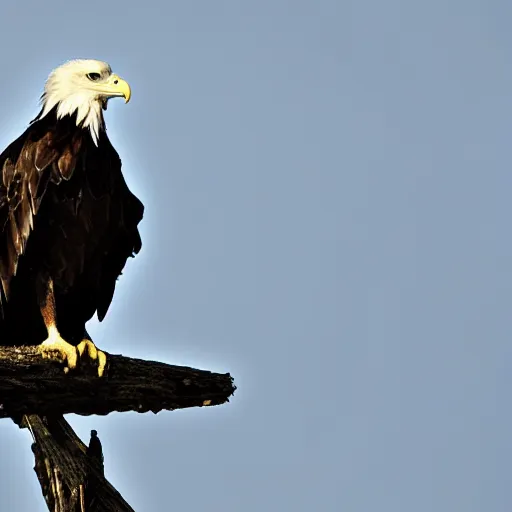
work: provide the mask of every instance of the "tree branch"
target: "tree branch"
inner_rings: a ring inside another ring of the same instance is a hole
[[[45,416],[56,416],[71,413],[83,415],[105,415],[115,411],[157,412],[164,410],[202,406],[218,405],[227,402],[236,389],[230,374],[218,374],[207,371],[107,354],[107,366],[104,376],[99,378],[93,365],[83,363],[81,368],[64,373],[63,363],[42,358],[35,347],[0,347],[0,417],[20,418],[25,414]]]

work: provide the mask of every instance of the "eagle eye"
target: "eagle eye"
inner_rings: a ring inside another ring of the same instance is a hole
[[[94,72],[90,73],[89,73],[86,75],[89,80],[94,81],[98,81],[101,77],[102,76],[98,73]]]

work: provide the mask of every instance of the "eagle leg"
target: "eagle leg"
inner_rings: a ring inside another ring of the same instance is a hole
[[[107,360],[105,353],[97,348],[86,332],[84,338],[77,347],[80,357],[83,355],[86,350],[90,359],[94,361],[98,360],[98,376],[102,378]]]
[[[41,312],[48,334],[48,338],[39,345],[39,350],[44,358],[50,358],[54,357],[55,353],[62,359],[67,362],[67,367],[65,367],[64,372],[67,373],[76,367],[78,358],[77,348],[66,341],[62,338],[57,328],[56,317],[56,310],[53,286],[53,282],[50,277],[47,286],[43,302],[41,306]]]

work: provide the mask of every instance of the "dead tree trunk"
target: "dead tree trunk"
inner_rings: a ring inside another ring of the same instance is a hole
[[[86,365],[65,375],[61,362],[43,359],[34,347],[0,347],[0,418],[12,418],[20,427],[29,429],[33,439],[32,449],[35,457],[35,470],[50,512],[134,512],[131,507],[105,478],[101,470],[87,454],[86,447],[62,416],[68,413],[87,415],[105,415],[114,411],[158,412],[162,410],[218,405],[227,402],[236,389],[230,375],[107,354],[108,362],[105,374],[101,379],[96,374],[96,369]]]
[[[86,447],[76,435],[69,424],[62,416],[51,419],[33,415],[24,415],[21,427],[27,427],[31,432],[33,439],[32,449],[34,453],[35,461],[34,469],[38,478],[42,492],[50,512],[135,512],[104,476],[95,463],[86,455]]]

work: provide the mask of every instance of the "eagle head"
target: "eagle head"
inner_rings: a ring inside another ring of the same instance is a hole
[[[85,128],[89,128],[93,139],[97,145],[100,128],[104,127],[102,109],[106,111],[108,99],[116,97],[124,97],[126,104],[131,98],[131,89],[127,82],[112,72],[110,65],[105,62],[89,59],[71,60],[53,70],[47,79],[41,100],[42,104],[42,112],[36,119],[41,119],[56,107],[58,120],[67,115],[76,114],[76,124]]]

